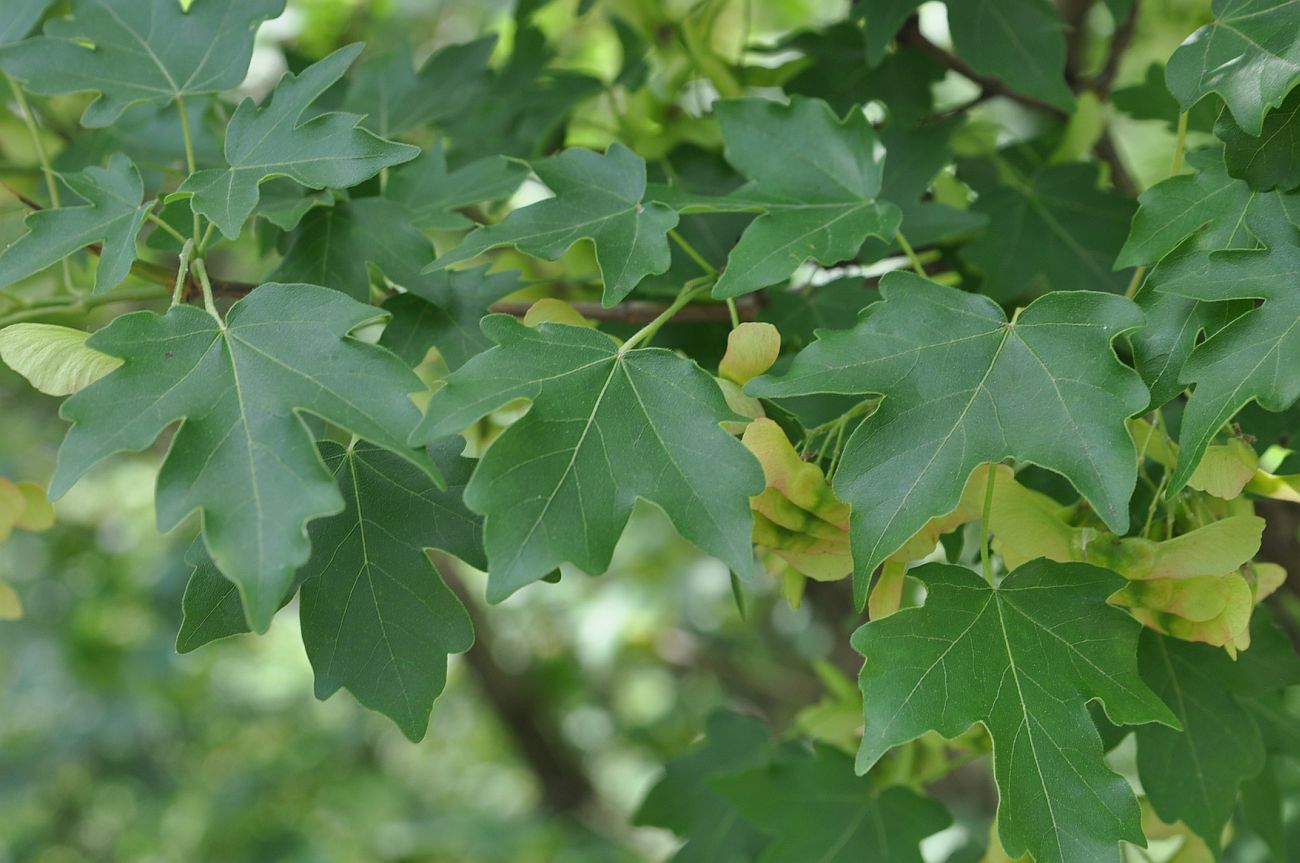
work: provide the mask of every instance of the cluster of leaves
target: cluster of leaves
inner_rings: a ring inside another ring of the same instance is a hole
[[[176,426],[155,489],[161,531],[200,515],[178,649],[268,626],[293,598],[321,698],[345,687],[418,741],[445,682],[447,656],[472,646],[470,615],[427,552],[435,548],[487,572],[490,603],[570,566],[604,573],[638,499],[658,506],[681,535],[752,585],[760,560],[797,604],[808,581],[851,580],[856,607],[870,615],[851,643],[865,659],[852,708],[866,718],[806,749],[740,717],[719,717],[703,749],[671,765],[640,816],[687,839],[679,860],[919,860],[918,843],[950,822],[924,785],[987,754],[998,791],[995,853],[1047,862],[1119,859],[1121,843],[1147,844],[1142,805],[1186,843],[1217,857],[1232,825],[1259,833],[1283,859],[1280,795],[1268,793],[1276,756],[1295,754],[1285,689],[1300,682],[1300,662],[1260,605],[1286,577],[1260,554],[1259,500],[1300,501],[1300,472],[1286,468],[1300,390],[1300,235],[1300,31],[1292,0],[1214,1],[1213,19],[1171,54],[1164,72],[1114,98],[1134,118],[1175,124],[1173,171],[1134,201],[1104,113],[1139,3],[946,2],[952,52],[934,41],[912,1],[864,0],[830,25],[787,33],[770,52],[724,47],[723,4],[706,2],[680,16],[658,4],[582,4],[572,14],[610,29],[622,59],[600,76],[556,68],[534,4],[520,3],[509,50],[488,39],[440,48],[422,64],[350,45],[287,73],[260,99],[229,100],[246,77],[258,26],[284,11],[279,0],[22,0],[0,22],[0,60],[46,181],[23,232],[0,253],[0,357],[62,404],[69,427],[49,489],[56,499],[109,455],[146,449]],[[51,161],[31,96],[84,109],[78,139]],[[92,333],[42,322],[121,303],[144,304]],[[1132,729],[1143,800],[1104,757]],[[1088,66],[1089,14],[1113,24]],[[977,88],[966,102],[948,94],[945,70]],[[221,274],[253,267],[251,284]]]

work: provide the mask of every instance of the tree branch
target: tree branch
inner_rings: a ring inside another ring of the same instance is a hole
[[[475,644],[465,655],[466,662],[474,671],[485,699],[495,711],[502,725],[515,741],[520,756],[536,776],[544,805],[552,811],[570,813],[583,807],[594,799],[595,793],[580,756],[559,732],[545,694],[541,689],[535,676],[512,673],[501,666],[493,654],[492,646],[496,639],[492,624],[481,612],[459,575],[460,562],[449,556],[435,551],[434,558],[447,584],[459,598],[469,614],[475,630]]]
[[[1133,0],[1127,15],[1117,26],[1112,36],[1106,59],[1101,70],[1088,83],[1088,88],[1103,98],[1107,97],[1113,87],[1123,56],[1131,42],[1136,29],[1138,11],[1140,0]]]
[[[903,27],[897,38],[899,43],[913,48],[931,57],[946,67],[955,71],[979,85],[982,91],[992,96],[1001,96],[1035,109],[1047,112],[1058,117],[1064,117],[1068,114],[1061,109],[1037,98],[1014,90],[999,79],[978,72],[958,56],[934,44],[921,33],[917,17],[913,15]]]

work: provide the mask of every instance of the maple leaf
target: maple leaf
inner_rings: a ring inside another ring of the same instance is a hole
[[[1281,106],[1269,112],[1259,135],[1252,135],[1244,130],[1225,111],[1214,126],[1214,134],[1225,142],[1225,162],[1230,176],[1246,180],[1252,188],[1262,191],[1277,189],[1284,192],[1300,188],[1300,87],[1293,90]]]
[[[143,203],[143,185],[138,171],[126,156],[116,153],[105,168],[91,167],[80,173],[64,175],[63,180],[71,190],[88,203],[83,206],[64,206],[34,212],[24,221],[28,231],[0,253],[0,289],[36,273],[91,244],[101,243],[93,292],[104,293],[125,280],[136,257],[136,238],[154,202]]]
[[[1217,433],[1247,402],[1256,401],[1268,411],[1284,411],[1300,398],[1300,377],[1292,372],[1300,363],[1300,294],[1294,287],[1300,272],[1300,248],[1295,227],[1283,219],[1255,217],[1246,219],[1251,230],[1264,241],[1266,249],[1201,252],[1174,277],[1156,282],[1156,290],[1199,301],[1262,300],[1262,305],[1243,312],[1194,348],[1183,368],[1180,382],[1196,385],[1185,409],[1179,435],[1179,459],[1170,483],[1170,494],[1183,488]]]
[[[960,251],[961,256],[982,274],[981,292],[1001,301],[1037,296],[1049,291],[1084,290],[1110,290],[1121,293],[1129,279],[1128,274],[1114,271],[1112,265],[1128,234],[1134,208],[1132,200],[1097,187],[1098,165],[1081,163],[1050,166],[1029,180],[995,188],[981,195],[971,210],[988,218],[988,228]]]
[[[262,107],[247,98],[236,109],[227,128],[225,146],[228,168],[200,170],[186,179],[177,192],[190,195],[193,210],[214,222],[226,237],[234,239],[259,203],[259,184],[272,177],[284,176],[308,188],[347,188],[368,179],[384,169],[410,160],[419,155],[419,148],[386,140],[359,126],[360,115],[336,112],[307,115],[308,108],[330,87],[340,79],[364,47],[358,43],[340,49],[296,75],[285,75]]]
[[[317,698],[325,699],[342,686],[348,688],[363,705],[389,716],[412,742],[424,737],[433,703],[446,684],[446,655],[467,651],[473,643],[473,629],[468,614],[427,557],[425,548],[447,549],[476,566],[484,566],[481,549],[481,520],[465,509],[459,494],[470,467],[452,451],[443,452],[448,487],[443,490],[397,455],[361,441],[347,448],[323,441],[320,454],[342,489],[346,509],[339,515],[313,523],[311,533],[313,552],[302,574],[300,614],[303,641],[315,673]]]
[[[1170,58],[1166,67],[1166,81],[1169,89],[1178,100],[1183,111],[1188,111],[1210,92],[1219,94],[1239,126],[1250,135],[1261,135],[1266,111],[1282,104],[1287,94],[1300,79],[1300,42],[1297,38],[1295,0],[1213,0],[1214,20],[1189,36]]]
[[[535,174],[555,193],[555,197],[512,211],[502,223],[479,228],[467,236],[456,248],[438,258],[425,272],[430,272],[475,257],[495,247],[509,245],[533,256],[555,261],[580,239],[592,241],[604,285],[603,302],[608,307],[620,302],[645,276],[665,272],[672,261],[666,234],[678,223],[677,213],[665,205],[645,200],[646,172],[644,160],[617,142],[604,154],[580,148],[568,149],[559,155],[532,163]]]
[[[146,101],[157,104],[200,93],[220,92],[236,87],[246,76],[258,25],[283,13],[286,0],[198,0],[184,10],[179,0],[73,0],[70,17],[48,21],[44,35],[0,49],[0,68],[23,82],[31,92],[49,95],[89,91],[100,94],[86,109],[81,120],[86,127],[103,127],[114,123],[129,106]]]
[[[1074,108],[1073,95],[1065,80],[1066,47],[1060,13],[1048,0],[945,0],[949,29],[957,54],[978,72],[1001,79],[1017,91],[1035,97],[1064,111]],[[874,66],[886,59],[888,46],[905,22],[921,4],[921,0],[866,0],[861,6],[866,18],[865,34],[868,62]]]
[[[544,323],[533,329],[506,315],[491,315],[483,319],[482,330],[497,346],[467,361],[432,398],[426,418],[411,440],[418,444],[458,432],[488,413],[519,397],[532,401],[530,411],[495,440],[484,455],[465,493],[467,505],[486,516],[485,537],[489,567],[488,598],[495,603],[568,561],[593,575],[604,572],[636,500],[641,497],[661,507],[681,534],[746,578],[753,569],[749,497],[760,493],[765,485],[759,463],[719,423],[734,418],[715,382],[694,363],[663,349],[619,350],[608,336],[586,328]]]
[[[854,775],[852,758],[834,749],[819,745],[811,756],[803,751],[777,753],[768,764],[718,777],[709,783],[756,827],[775,838],[759,859],[763,863],[803,863],[814,860],[823,863],[855,863],[868,860],[878,863],[922,863],[920,841],[948,827],[952,820],[941,804],[905,787],[878,788],[869,780]]]
[[[1120,576],[1094,566],[1038,560],[1019,567],[994,588],[967,568],[931,563],[910,572],[928,588],[925,604],[864,625],[852,636],[853,647],[866,657],[860,680],[865,706],[865,731],[856,766],[865,773],[891,748],[933,730],[951,740],[978,721],[986,726],[993,740],[994,774],[999,793],[998,834],[1012,858],[1029,851],[1039,863],[1118,860],[1120,840],[1145,845],[1136,801],[1126,781],[1105,766],[1100,738],[1086,705],[1097,698],[1113,721],[1124,724],[1159,722],[1176,729],[1178,720],[1139,677],[1136,654],[1140,625],[1105,600],[1125,583]]]
[[[195,307],[174,306],[163,316],[149,311],[123,315],[88,339],[87,347],[124,360],[123,366],[65,401],[60,414],[73,423],[61,448],[50,494],[58,498],[97,462],[118,451],[142,451],[169,425],[182,421],[158,477],[156,504],[159,529],[170,530],[196,509],[202,510],[204,541],[219,569],[239,587],[251,627],[264,632],[310,549],[305,526],[310,520],[342,510],[343,501],[299,412],[314,414],[403,456],[410,464],[436,478],[436,471],[423,453],[407,448],[406,439],[420,418],[407,394],[424,388],[411,371],[387,351],[346,337],[352,329],[376,318],[377,311],[332,290],[306,285],[266,284],[232,306],[224,322]]]
[[[712,294],[718,297],[735,297],[785,280],[808,258],[829,265],[854,257],[867,237],[894,238],[901,216],[897,206],[876,200],[882,184],[883,150],[863,112],[854,109],[842,122],[822,100],[793,97],[788,106],[762,99],[727,100],[714,105],[725,141],[725,158],[750,182],[723,198],[681,197],[684,211],[753,211],[762,214],[748,226],[731,252]]]
[[[1068,477],[1108,525],[1121,534],[1128,524],[1128,503],[1136,481],[1136,453],[1123,420],[1144,408],[1149,397],[1137,374],[1117,360],[1110,343],[1122,333],[1142,324],[1134,304],[1115,295],[1086,292],[1053,292],[1033,302],[1010,323],[995,302],[903,272],[890,272],[880,282],[883,301],[868,308],[852,330],[821,332],[819,340],[802,351],[781,377],[764,376],[749,383],[746,393],[769,398],[827,393],[884,395],[879,408],[848,438],[833,485],[839,498],[850,504],[856,597],[863,603],[871,572],[934,517],[954,510],[970,474],[982,464],[1014,458],[1033,462]]]

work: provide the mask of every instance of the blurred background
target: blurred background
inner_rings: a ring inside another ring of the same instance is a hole
[[[17,533],[0,547],[0,581],[12,586],[23,607],[21,620],[0,620],[0,863],[81,863],[85,861],[373,861],[567,863],[664,859],[677,844],[668,832],[630,826],[632,812],[667,760],[687,749],[712,711],[725,705],[758,711],[782,730],[801,723],[827,739],[850,734],[860,721],[847,635],[857,623],[843,585],[813,585],[800,608],[791,609],[771,579],[745,585],[738,602],[724,566],[698,554],[649,506],[636,513],[610,572],[597,580],[568,571],[557,585],[535,585],[490,610],[470,599],[479,640],[469,655],[452,657],[448,684],[423,743],[411,745],[387,719],[363,710],[345,692],[318,703],[291,605],[264,637],[238,636],[180,656],[174,646],[188,569],[182,559],[195,525],[159,537],[152,512],[153,480],[165,440],[151,452],[112,459],[57,503],[57,524],[46,533]],[[264,27],[245,90],[260,97],[282,74],[351,41],[364,40],[375,50],[408,45],[418,62],[438,47],[497,31],[499,57],[509,57],[514,7],[508,0],[290,0],[288,13]],[[848,0],[615,0],[629,20],[676,20],[703,6],[716,7],[715,50],[737,56],[747,32],[752,49],[844,16]],[[45,483],[64,429],[56,404],[0,366],[0,477]],[[628,68],[623,43],[606,16],[580,16],[578,0],[548,4],[533,20],[555,41],[552,65],[611,82]],[[1204,17],[1207,3],[1154,1],[1121,72],[1121,83],[1141,82],[1148,64],[1164,58]],[[1118,147],[1142,186],[1165,175],[1173,138],[1166,122],[1119,119]],[[663,128],[612,130],[600,92],[577,108],[565,142],[602,147],[615,136],[639,139],[638,150],[652,149]],[[33,163],[20,121],[6,111],[0,118],[0,158],[6,169]],[[21,233],[22,204],[0,194],[0,245]],[[963,799],[990,807],[991,793],[976,770],[956,777]],[[456,578],[471,598],[482,597],[483,575],[459,566]],[[682,120],[668,140],[690,140],[690,104]],[[927,846],[935,861],[956,843],[942,839]],[[65,111],[73,124],[83,100]]]

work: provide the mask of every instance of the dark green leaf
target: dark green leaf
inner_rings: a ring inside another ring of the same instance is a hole
[[[1061,17],[1050,0],[946,0],[949,28],[956,53],[976,71],[1002,80],[1019,92],[1035,97],[1064,111],[1074,108],[1074,98],[1064,78],[1066,48]],[[919,0],[867,0],[861,5],[866,15],[866,48],[869,62],[874,66],[885,57],[887,47],[904,23],[921,4]]]
[[[1137,765],[1144,790],[1157,814],[1167,823],[1181,821],[1202,838],[1218,857],[1221,835],[1236,806],[1239,784],[1257,774],[1264,766],[1265,752],[1253,715],[1231,695],[1230,682],[1235,672],[1234,664],[1221,649],[1180,641],[1144,630],[1138,656],[1142,678],[1170,708],[1180,724],[1181,731],[1154,724],[1137,728]],[[1243,652],[1241,662],[1250,662],[1251,650]]]
[[[259,107],[246,98],[235,111],[227,130],[225,153],[229,168],[198,171],[183,183],[179,191],[190,195],[194,211],[211,219],[229,239],[237,237],[245,221],[258,205],[260,183],[273,176],[285,176],[308,188],[348,188],[373,176],[384,168],[408,161],[420,154],[418,148],[385,140],[358,126],[361,116],[342,113],[307,114],[308,108],[323,92],[340,79],[364,46],[358,44],[342,48],[303,71],[300,75],[285,75],[265,104]]]
[[[313,523],[311,534],[313,553],[305,567],[300,608],[303,641],[316,676],[316,695],[323,699],[346,686],[362,704],[391,718],[409,739],[417,741],[424,737],[433,703],[445,686],[447,654],[468,651],[474,640],[469,615],[429,561],[425,548],[444,548],[481,566],[481,521],[462,506],[459,488],[442,490],[404,460],[380,448],[361,442],[346,448],[322,442],[322,457],[342,489],[346,509],[339,515]]]
[[[488,84],[487,64],[495,44],[496,36],[488,36],[466,44],[446,46],[429,56],[418,71],[414,72],[409,51],[404,50],[368,58],[359,63],[352,77],[343,106],[344,110],[366,117],[361,124],[383,138],[396,136],[426,123],[438,123],[471,109],[474,102],[481,97]]]
[[[744,577],[753,570],[749,497],[763,489],[762,473],[757,461],[718,424],[732,417],[715,382],[695,364],[661,348],[620,352],[606,335],[586,328],[551,324],[530,328],[505,315],[485,317],[482,329],[497,345],[457,369],[431,400],[427,417],[412,440],[419,443],[460,431],[484,415],[518,398],[533,401],[530,411],[495,440],[484,456],[465,492],[469,507],[486,515],[485,533],[489,568],[488,598],[495,603],[568,561],[592,575],[604,572],[637,498],[659,505],[682,535]]]
[[[1300,397],[1300,376],[1293,372],[1300,364],[1300,293],[1294,287],[1300,269],[1300,251],[1295,230],[1275,204],[1272,216],[1259,215],[1248,219],[1248,227],[1265,241],[1266,250],[1198,252],[1194,264],[1179,270],[1178,277],[1157,282],[1156,290],[1199,301],[1264,300],[1263,304],[1240,315],[1193,350],[1179,380],[1196,386],[1182,416],[1179,461],[1171,482],[1171,493],[1182,488],[1219,430],[1247,403],[1255,400],[1268,411],[1283,411]]]
[[[528,175],[529,169],[525,164],[498,156],[491,156],[475,161],[449,172],[441,142],[428,150],[419,158],[393,171],[385,190],[385,197],[405,205],[412,215],[414,224],[422,228],[437,230],[459,230],[472,227],[474,223],[457,211],[461,208],[505,198],[514,193]]]
[[[50,492],[59,497],[93,465],[115,452],[143,450],[172,424],[183,420],[158,477],[156,505],[160,529],[170,530],[196,509],[202,510],[205,544],[221,571],[239,586],[250,625],[264,632],[310,549],[305,526],[312,519],[339,512],[344,504],[298,412],[314,414],[397,453],[433,477],[437,472],[424,454],[405,445],[420,415],[406,394],[423,388],[417,377],[389,352],[346,337],[352,329],[375,318],[378,311],[332,291],[307,285],[263,285],[231,308],[224,323],[192,306],[175,306],[163,316],[148,311],[124,315],[91,337],[86,346],[124,360],[124,366],[64,402],[62,415],[73,423],[61,448]]]
[[[107,168],[91,167],[82,173],[65,175],[63,179],[69,188],[88,203],[84,206],[68,206],[37,211],[28,216],[25,223],[29,231],[0,253],[0,289],[49,267],[92,243],[101,243],[101,249],[94,287],[94,293],[102,293],[120,284],[127,276],[136,257],[136,238],[153,202],[142,204],[143,186],[139,173],[127,157],[118,154],[111,159]]]
[[[223,576],[204,548],[202,536],[197,536],[186,553],[183,561],[192,568],[182,601],[183,618],[176,642],[176,650],[183,655],[216,640],[250,631],[236,584]]]
[[[709,783],[757,828],[776,837],[760,859],[762,863],[861,863],[923,863],[919,845],[923,839],[946,828],[952,821],[942,805],[904,787],[876,788],[869,780],[855,776],[851,757],[829,747],[819,747],[812,757],[802,753],[778,755],[771,763],[712,779]]]
[[[988,227],[982,235],[962,248],[962,257],[983,275],[981,291],[1003,303],[1048,292],[1084,290],[1123,292],[1130,276],[1111,267],[1127,236],[1135,207],[1130,199],[1098,188],[1098,166],[1094,163],[1076,163],[1048,167],[1025,184],[1001,187],[979,197],[972,210],[988,217]]]
[[[1295,0],[1213,0],[1214,20],[1189,36],[1170,58],[1166,68],[1166,82],[1185,112],[1210,93],[1218,93],[1237,122],[1248,134],[1259,135],[1262,131],[1265,113],[1271,108],[1279,106],[1300,77],[1300,18],[1296,16]]]
[[[604,285],[603,302],[608,307],[624,299],[644,276],[667,271],[671,256],[666,233],[677,224],[678,216],[669,206],[645,200],[646,180],[645,161],[620,144],[613,144],[605,155],[582,149],[570,149],[557,156],[534,163],[533,170],[556,196],[512,212],[503,222],[473,231],[458,247],[439,258],[433,266],[439,268],[470,259],[498,246],[509,245],[536,256],[555,261],[578,240],[589,239],[594,246]]]
[[[691,752],[667,763],[664,777],[650,790],[634,818],[636,824],[667,828],[688,841],[673,859],[673,863],[751,863],[769,841],[744,819],[731,804],[710,787],[709,779],[734,772],[757,767],[767,761],[772,746],[768,732],[759,720],[733,713],[718,712],[709,717],[705,740]]]
[[[472,357],[490,348],[492,344],[479,325],[491,304],[523,287],[516,271],[492,273],[484,266],[455,272],[441,272],[419,277],[408,285],[408,292],[389,298],[382,308],[393,316],[380,339],[381,345],[391,350],[413,368],[423,362],[430,349],[435,347],[449,369],[456,370]]]
[[[1135,451],[1123,420],[1146,407],[1148,395],[1137,374],[1119,362],[1110,344],[1122,333],[1141,325],[1141,314],[1132,303],[1118,296],[1089,292],[1056,292],[1037,299],[1011,323],[992,300],[933,283],[910,273],[891,272],[880,282],[884,301],[868,308],[853,330],[822,333],[818,341],[800,353],[783,377],[759,377],[746,388],[750,394],[771,397],[831,393],[884,395],[879,408],[849,437],[833,486],[840,497],[852,505],[851,530],[855,565],[855,594],[862,603],[872,571],[932,518],[955,509],[970,474],[981,464],[1014,458],[1040,465],[1067,477],[1113,530],[1123,534],[1128,522],[1128,502],[1136,482]]]
[[[197,0],[185,11],[178,0],[73,0],[70,17],[48,21],[44,35],[0,50],[0,68],[21,81],[33,92],[50,95],[90,91],[101,95],[87,107],[81,121],[90,128],[111,125],[130,105],[143,101],[161,103],[194,94],[223,91],[236,87],[246,75],[252,51],[254,34],[261,22],[282,14],[286,0]]]
[[[1226,112],[1220,116],[1214,130],[1216,135],[1225,142],[1225,159],[1228,173],[1234,177],[1246,180],[1252,188],[1262,191],[1276,189],[1290,191],[1300,186],[1300,88],[1296,88],[1280,107],[1267,114],[1260,135],[1252,135],[1244,131]]]
[[[853,110],[841,122],[825,102],[794,97],[788,106],[762,99],[729,100],[714,106],[724,134],[726,160],[751,182],[715,204],[719,209],[756,210],[761,212],[734,247],[713,292],[716,297],[735,297],[785,280],[809,258],[827,265],[854,258],[866,237],[893,238],[901,216],[895,206],[876,200],[881,187],[883,151],[863,112]]]
[[[371,281],[367,264],[374,264],[392,281],[407,287],[426,278],[418,271],[432,256],[432,243],[411,224],[409,212],[401,205],[382,198],[363,198],[313,210],[295,233],[282,261],[272,277],[275,281],[311,283],[341,291],[362,302],[369,299]]]
[[[864,625],[853,635],[853,646],[867,658],[860,679],[865,705],[865,732],[857,767],[865,772],[891,748],[932,730],[952,739],[978,721],[987,727],[994,744],[994,773],[999,791],[998,834],[1012,858],[1028,852],[1040,863],[1118,860],[1120,840],[1145,845],[1138,806],[1126,781],[1106,768],[1100,739],[1085,705],[1098,698],[1112,722],[1127,724],[1159,722],[1174,726],[1177,720],[1139,678],[1136,655],[1140,625],[1105,600],[1126,583],[1120,576],[1096,567],[1037,559],[1015,570],[994,589],[968,568],[931,563],[911,572],[928,588],[925,604]]]

